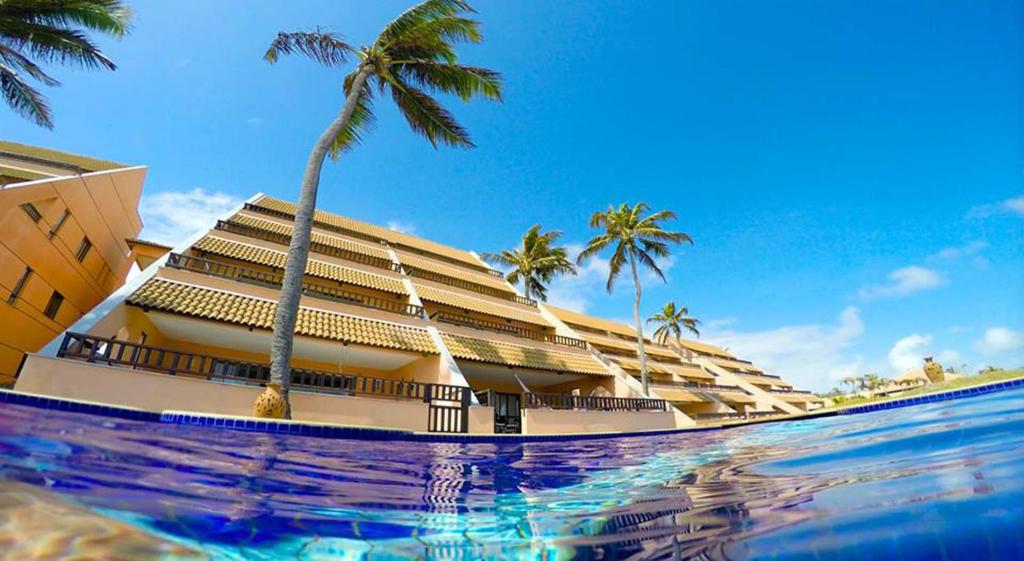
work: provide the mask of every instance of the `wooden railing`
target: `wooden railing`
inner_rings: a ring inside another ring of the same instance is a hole
[[[561,345],[585,349],[587,343],[582,340],[564,336],[537,332],[512,324],[503,323],[438,311],[431,315],[431,319],[441,322],[503,333],[519,337]]]
[[[130,342],[78,333],[66,333],[57,353],[58,357],[105,365],[220,381],[257,385],[264,384],[269,379],[270,367],[266,364],[243,361],[138,344]],[[467,388],[454,386],[378,378],[293,368],[291,372],[291,388],[317,392],[353,396],[360,395],[429,401],[443,395],[460,401]]]
[[[534,393],[524,393],[524,408],[530,409],[581,410],[606,411],[668,411],[668,402],[662,399],[583,396],[568,394],[556,394]]]
[[[504,278],[500,272],[481,265],[475,265],[456,259],[405,244],[388,240],[363,232],[338,226],[314,219],[314,224],[320,228],[365,240],[383,244],[413,252],[435,259],[477,271],[484,272],[492,276]],[[282,218],[294,220],[294,214],[283,211],[272,209],[251,203],[245,203],[244,209]]]
[[[279,269],[269,272],[212,260],[174,253],[168,255],[167,266],[178,269],[191,271],[280,290],[283,281],[283,272]],[[416,317],[423,317],[424,308],[419,306],[358,293],[339,288],[308,281],[304,281],[302,285],[303,294],[318,298]]]
[[[771,388],[771,389],[764,390],[770,393],[781,394],[798,394],[813,395],[813,393],[809,391],[804,390],[788,389],[779,389]]]
[[[314,241],[310,241],[310,250],[314,252],[396,272],[400,272],[400,267],[389,259],[365,254]],[[218,220],[216,230],[231,232],[288,246],[291,240],[291,235],[274,232],[260,228],[231,221]]]

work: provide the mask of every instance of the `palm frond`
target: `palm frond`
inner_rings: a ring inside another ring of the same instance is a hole
[[[0,93],[8,104],[17,112],[23,116],[30,119],[39,125],[49,129],[53,129],[53,122],[52,115],[43,95],[18,77],[17,73],[7,65],[0,64]]]
[[[36,0],[5,0],[0,6],[0,18],[8,22],[12,20],[30,21],[44,26],[65,28],[79,26],[120,38],[130,31],[132,12],[121,0],[50,0],[43,2]]]
[[[31,60],[19,52],[9,48],[0,43],[0,62],[8,65],[13,70],[19,68],[33,78],[48,86],[58,86],[60,82],[50,76]]]
[[[457,122],[452,114],[448,111],[436,100],[426,93],[404,82],[398,77],[391,77],[390,81],[392,97],[413,131],[426,137],[435,148],[441,143],[455,147],[471,148],[475,146],[469,137],[468,131]]]
[[[337,34],[318,30],[311,32],[280,32],[268,47],[264,57],[266,61],[272,64],[276,63],[282,55],[302,54],[328,67],[337,67],[346,63],[350,55],[356,53],[356,49],[347,43]]]
[[[406,33],[427,22],[442,18],[454,16],[465,13],[473,13],[474,11],[468,3],[462,0],[427,0],[408,9],[386,25],[381,32],[375,44],[376,47],[386,47],[399,39]]]
[[[465,101],[477,95],[493,100],[502,101],[502,85],[499,73],[485,68],[435,62],[431,61],[418,61],[399,65],[396,71],[404,80],[414,83],[433,92],[453,94]]]
[[[350,151],[353,147],[362,142],[364,135],[374,125],[376,118],[373,112],[372,99],[372,88],[368,85],[364,85],[361,91],[355,107],[347,123],[331,144],[329,154],[335,161],[344,153]],[[346,76],[343,89],[346,96],[350,95],[356,71]]]
[[[77,30],[52,27],[28,21],[3,21],[3,38],[10,48],[21,51],[26,51],[35,58],[49,63],[74,64],[89,69],[103,67],[114,71],[117,66],[102,53],[96,45],[92,43],[84,33]]]

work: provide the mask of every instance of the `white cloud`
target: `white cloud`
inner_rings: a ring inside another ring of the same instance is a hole
[[[1000,202],[976,206],[968,212],[968,218],[986,218],[994,215],[1003,214],[1011,214],[1024,217],[1024,195],[1020,195]]]
[[[889,298],[903,296],[935,288],[946,283],[946,279],[938,271],[915,265],[894,270],[887,275],[888,282],[884,284],[866,286],[861,288],[858,294],[862,301],[870,301],[882,298]]]
[[[1014,331],[1004,327],[991,327],[986,329],[982,337],[974,342],[975,348],[987,355],[994,355],[1017,350],[1024,348],[1024,332],[1020,331]]]
[[[241,204],[241,200],[231,195],[219,192],[215,193],[208,193],[203,189],[197,188],[190,191],[166,191],[153,194],[145,194],[140,203],[139,210],[145,226],[140,236],[148,240],[174,246],[198,231],[212,227],[217,219]]]
[[[933,338],[931,335],[923,335],[915,333],[900,339],[893,345],[888,354],[888,359],[891,366],[897,371],[902,372],[912,368],[920,367],[923,363],[923,358],[931,355],[927,348],[931,345]]]
[[[548,287],[548,300],[552,305],[584,313],[589,307],[594,297],[606,295],[605,287],[609,272],[609,265],[608,260],[601,257],[592,257],[577,267],[577,275],[564,275],[553,280]],[[574,259],[582,251],[583,246],[579,244],[566,244],[568,255]]]
[[[409,223],[405,223],[395,220],[390,220],[385,224],[389,230],[395,231],[401,233],[412,234],[416,230],[415,226]]]
[[[975,256],[985,249],[989,247],[989,242],[982,240],[978,240],[964,245],[945,248],[929,257],[932,261],[954,261],[966,257]]]
[[[828,389],[836,381],[845,376],[863,373],[864,363],[862,357],[849,357],[846,352],[851,345],[859,339],[864,332],[865,327],[857,307],[849,306],[841,312],[836,323],[832,325],[810,324],[787,326],[765,331],[746,332],[730,329],[722,330],[708,329],[704,338],[713,343],[725,347],[771,372],[779,374],[799,387],[820,390]]]

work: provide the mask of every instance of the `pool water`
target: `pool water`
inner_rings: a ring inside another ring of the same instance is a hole
[[[0,551],[21,551],[19,558],[62,558],[77,553],[103,559],[321,560],[326,559],[664,559],[753,560],[1024,559],[1024,389],[874,413],[651,437],[629,437],[576,441],[466,444],[322,439],[123,420],[12,405],[0,405]]]

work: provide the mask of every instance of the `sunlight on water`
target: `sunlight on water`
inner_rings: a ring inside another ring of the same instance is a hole
[[[666,436],[523,444],[442,444],[315,439],[116,420],[16,406],[0,408],[0,549],[30,540],[51,549],[28,550],[41,557],[76,547],[105,559],[395,559],[406,558],[689,559],[1024,559],[1024,548],[1017,538],[1024,526],[1024,392],[1016,391],[884,412]]]

